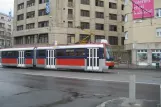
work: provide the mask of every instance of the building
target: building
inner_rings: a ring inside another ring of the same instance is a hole
[[[36,46],[43,45],[53,45],[56,40],[58,44],[73,44],[92,34],[91,38],[89,40],[93,42],[97,39],[108,39],[111,45],[116,46],[123,46],[124,42],[124,36],[123,17],[123,12],[124,6],[121,0],[50,0],[49,2],[50,12],[48,15],[46,12],[46,5],[48,0],[15,0],[14,3],[14,47],[23,46],[28,46],[32,45]]]
[[[132,0],[126,0],[125,5],[125,23],[124,28],[125,26],[125,49],[131,52],[131,56],[132,62],[133,64],[144,65],[155,65],[157,61],[158,62],[161,62],[161,0],[133,0],[133,4],[131,1]],[[133,12],[132,10],[132,6],[134,6],[133,8]],[[143,7],[143,9],[139,8],[142,7]]]
[[[12,37],[13,25],[12,21],[13,23],[13,19],[9,16],[3,13],[0,13],[0,48],[7,48],[11,46],[12,45],[11,41],[12,43]]]

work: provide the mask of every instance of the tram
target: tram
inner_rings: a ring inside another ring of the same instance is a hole
[[[62,69],[60,68],[67,69],[77,69],[87,71],[104,72],[108,71],[109,68],[113,68],[114,67],[114,63],[112,53],[112,51],[109,44],[107,43],[96,43],[92,44],[84,44],[74,45],[58,46],[40,47],[20,48],[1,49],[0,52],[0,63],[2,66],[3,67],[10,67],[29,68],[35,68],[55,69]]]

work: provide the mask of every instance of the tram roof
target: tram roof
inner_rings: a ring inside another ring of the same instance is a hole
[[[80,45],[66,45],[62,46],[64,45],[60,46],[59,45],[57,46],[43,47],[39,47],[36,49],[60,49],[73,48],[92,48],[93,47],[94,48],[101,47],[99,48],[103,47],[103,44],[82,44]]]
[[[26,50],[33,50],[34,48],[35,47],[32,47],[28,48],[12,48],[0,49],[0,51],[11,51],[11,50],[15,51],[19,51],[23,50],[21,51]]]
[[[37,47],[37,49],[63,49],[76,48],[102,48],[103,46],[103,44],[80,44],[76,45],[59,45],[61,46],[57,45],[59,46],[55,46],[41,47]],[[21,51],[26,50],[32,50],[36,47],[28,47],[24,48],[12,48],[0,49],[0,51],[20,51],[23,50]]]

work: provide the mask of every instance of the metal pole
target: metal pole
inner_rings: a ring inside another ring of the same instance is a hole
[[[161,84],[160,86],[160,107],[161,107]]]
[[[129,100],[131,104],[134,104],[136,100],[136,95],[135,97],[136,93],[136,82],[135,84],[136,79],[135,75],[131,75],[130,77],[129,90]]]

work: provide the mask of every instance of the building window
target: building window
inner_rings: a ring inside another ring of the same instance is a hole
[[[43,22],[39,22],[38,25],[39,28],[46,27],[50,26],[49,25],[49,21],[41,21]]]
[[[90,0],[81,0],[81,4],[89,5],[90,4]]]
[[[50,0],[39,0],[39,4],[42,4],[48,2]]]
[[[109,17],[109,19],[112,20],[117,20],[117,14],[111,14],[110,12]]]
[[[121,8],[123,11],[124,9],[124,5],[122,3]]]
[[[81,10],[81,16],[88,17],[90,17],[90,12],[87,10]]]
[[[17,10],[19,10],[24,8],[24,3],[20,3],[22,4],[18,4]]]
[[[24,14],[19,15],[17,17],[17,21],[23,20],[24,18]]]
[[[5,27],[5,23],[0,23],[0,28],[4,28]]]
[[[121,37],[121,45],[124,45],[125,37]]]
[[[95,35],[95,41],[102,39],[105,39],[105,36],[101,35]]]
[[[155,63],[156,65],[156,62],[160,62],[161,60],[161,50],[152,50],[152,63]]]
[[[33,29],[35,27],[35,23],[31,23],[26,25],[26,29]]]
[[[26,17],[28,18],[26,19],[30,18],[34,18],[35,16],[35,11],[31,11],[33,12],[28,12]]]
[[[128,15],[126,14],[124,18],[124,21],[127,22],[128,22]]]
[[[4,17],[1,17],[2,20],[4,20]]]
[[[23,44],[23,37],[15,37],[14,40],[16,45]]]
[[[129,0],[124,0],[124,5],[128,5]]]
[[[6,30],[11,31],[11,29],[9,28]]]
[[[157,9],[156,10],[156,15],[157,17],[161,17],[161,8]]]
[[[37,41],[38,39],[37,43],[48,43],[48,34],[40,34],[39,36],[38,34],[38,38]]]
[[[122,32],[124,32],[124,26],[122,26]]]
[[[17,31],[19,31],[23,30],[23,25],[19,25],[21,26],[17,26]]]
[[[81,22],[81,29],[89,29],[90,28],[90,24],[87,22]]]
[[[74,44],[75,42],[75,35],[73,34],[68,34],[67,39],[67,43],[69,43],[70,45],[70,43]]]
[[[31,0],[27,1],[27,7],[30,7],[35,5],[35,0]]]
[[[128,32],[126,30],[125,35],[125,40],[129,39],[128,38]]]
[[[72,21],[68,21],[68,26],[69,28],[73,28],[73,22]]]
[[[28,35],[30,36],[26,36],[25,39],[25,44],[34,44],[35,35]]]
[[[104,1],[96,0],[95,3],[95,5],[100,7],[104,7]]]
[[[147,50],[138,50],[137,53],[137,61],[138,65],[147,65],[148,56],[147,55]]]
[[[3,46],[4,46],[4,39],[0,39],[0,45]]]
[[[73,7],[73,0],[68,0],[68,7]]]
[[[9,26],[7,27],[11,29],[11,25],[7,25]]]
[[[96,12],[96,18],[102,18],[103,20],[104,16],[104,13],[102,12]]]
[[[11,36],[11,33],[9,32],[6,33],[8,34],[6,35]]]
[[[115,3],[109,2],[109,8],[113,9],[117,9],[117,4]]]
[[[47,9],[42,9],[40,10],[39,11],[39,16],[42,16],[47,15],[46,10]]]
[[[157,37],[161,37],[161,28],[157,28],[156,31],[156,35]]]
[[[99,24],[97,22],[95,28],[96,26],[96,30],[104,30],[104,24]]]
[[[68,9],[68,19],[71,20],[73,19],[73,9]]]
[[[109,43],[112,45],[118,45],[118,37],[113,36],[109,36]]]
[[[122,17],[122,21],[126,20],[125,19],[123,14]]]
[[[91,41],[91,36],[84,34],[80,34],[80,41],[86,42],[87,43]]]
[[[109,31],[115,31],[116,33],[117,29],[117,25],[109,25]]]
[[[0,35],[4,36],[4,31],[0,31]]]

